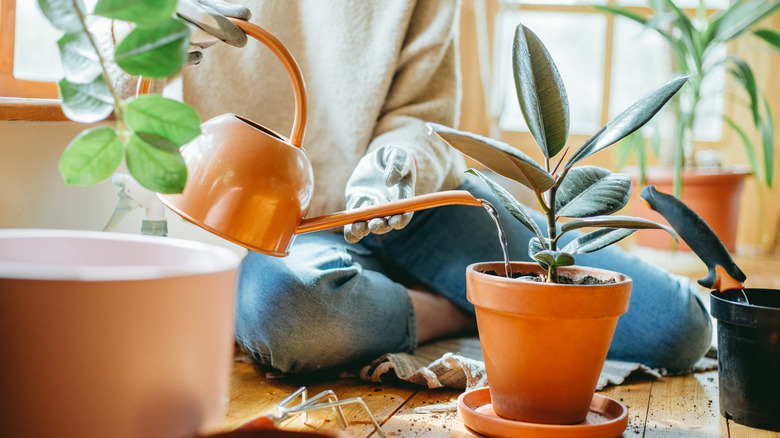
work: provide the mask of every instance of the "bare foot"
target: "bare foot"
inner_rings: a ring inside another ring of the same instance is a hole
[[[407,289],[413,304],[417,324],[418,344],[442,337],[453,335],[466,331],[476,331],[476,321],[474,317],[458,308],[451,302],[442,296],[418,289]]]

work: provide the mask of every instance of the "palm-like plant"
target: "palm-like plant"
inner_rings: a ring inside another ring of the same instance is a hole
[[[674,176],[674,192],[679,197],[681,190],[681,174],[686,162],[692,162],[692,131],[702,98],[702,85],[708,76],[725,65],[731,75],[744,90],[749,100],[747,104],[751,111],[753,126],[760,135],[763,164],[759,164],[755,147],[747,132],[732,119],[724,117],[725,121],[739,136],[745,148],[746,155],[753,174],[761,177],[766,186],[771,187],[774,180],[774,143],[775,131],[773,117],[766,98],[759,88],[750,65],[742,58],[719,49],[724,44],[751,33],[775,49],[780,50],[780,33],[772,29],[753,29],[757,23],[777,12],[780,7],[780,0],[737,0],[728,8],[707,16],[704,0],[699,0],[696,17],[690,17],[671,0],[648,0],[651,12],[644,15],[631,8],[609,5],[594,7],[599,10],[627,18],[657,32],[669,43],[678,71],[690,76],[688,84],[680,91],[673,158]]]
[[[481,178],[502,202],[513,216],[536,235],[529,243],[529,254],[548,271],[548,282],[557,282],[557,267],[573,265],[575,255],[594,251],[615,243],[641,228],[662,228],[675,235],[670,228],[644,219],[613,215],[625,205],[629,198],[632,184],[629,176],[595,166],[574,164],[613,144],[646,124],[684,84],[687,76],[678,76],[634,104],[603,127],[583,144],[564,162],[565,152],[556,163],[553,159],[566,150],[569,126],[569,105],[563,82],[550,54],[535,34],[521,24],[515,31],[513,49],[513,69],[519,104],[530,131],[544,157],[544,165],[537,164],[532,158],[510,145],[485,137],[430,123],[431,129],[452,146],[499,174],[519,182],[534,191],[540,207],[547,219],[547,234],[543,232],[524,207],[502,187],[477,170],[468,170]],[[559,239],[565,232],[585,228],[597,228],[571,241],[564,248],[558,248]],[[574,218],[559,227],[558,222],[561,217]]]

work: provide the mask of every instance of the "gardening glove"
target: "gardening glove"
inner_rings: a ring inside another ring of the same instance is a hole
[[[401,148],[388,145],[380,148],[364,156],[358,163],[347,183],[345,191],[347,209],[365,207],[414,196],[416,179],[416,165],[412,154]],[[386,217],[357,222],[344,226],[344,237],[350,243],[356,243],[363,237],[370,233],[384,234],[394,229],[400,229],[406,226],[412,218],[413,213],[409,212]]]
[[[251,13],[247,7],[231,4],[221,0],[178,0],[177,14],[189,24],[192,31],[191,44],[194,48],[190,54],[189,64],[198,64],[202,58],[202,53],[199,49],[203,49],[212,46],[220,40],[228,44],[238,47],[246,46],[247,38],[246,33],[225,17],[231,17],[243,20],[249,20]]]

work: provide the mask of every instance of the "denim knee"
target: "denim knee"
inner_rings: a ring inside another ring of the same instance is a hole
[[[364,269],[348,255],[332,247],[307,246],[291,252],[291,259],[279,259],[250,252],[243,261],[239,280],[236,316],[236,338],[245,350],[261,363],[287,373],[309,372],[363,361],[368,362],[388,352],[411,351],[415,348],[416,331],[411,303],[405,288],[389,280],[380,273]]]

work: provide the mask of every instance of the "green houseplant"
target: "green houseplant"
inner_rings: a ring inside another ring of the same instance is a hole
[[[532,189],[547,220],[546,233],[534,221],[527,210],[504,189],[477,170],[470,170],[485,182],[515,218],[536,235],[529,243],[529,253],[539,263],[488,263],[472,265],[467,268],[468,299],[475,305],[493,406],[498,416],[537,423],[573,424],[583,420],[587,413],[618,317],[627,310],[631,280],[621,274],[572,266],[576,255],[597,250],[616,242],[641,228],[662,228],[674,234],[670,228],[644,219],[613,215],[628,202],[632,184],[629,176],[594,166],[574,164],[618,141],[648,122],[685,83],[686,76],[676,77],[623,112],[565,158],[569,124],[568,98],[558,70],[544,45],[533,32],[521,24],[516,29],[512,53],[514,76],[519,103],[528,126],[544,157],[543,166],[512,146],[489,138],[431,123],[431,129],[450,145],[499,174],[514,180]],[[562,234],[584,228],[596,228],[559,248],[558,243]],[[606,281],[592,286],[560,284],[568,278],[575,282],[588,274]],[[535,282],[513,276],[540,275],[545,281]],[[561,225],[558,220],[563,217],[573,218]],[[515,274],[511,275],[504,267],[508,265]],[[588,345],[587,353],[579,346]]]
[[[752,34],[758,41],[767,43],[769,49],[780,50],[780,33],[771,28],[757,28],[759,22],[774,15],[780,7],[780,1],[748,0],[737,0],[726,8],[708,15],[704,0],[700,0],[695,16],[691,16],[677,6],[673,0],[648,0],[649,12],[643,13],[639,9],[612,5],[594,6],[597,10],[628,19],[656,32],[667,42],[673,56],[674,68],[691,77],[670,106],[674,128],[673,139],[661,141],[654,139],[654,148],[660,156],[661,166],[647,169],[644,158],[643,141],[626,142],[623,146],[627,150],[637,151],[638,175],[637,180],[641,183],[656,184],[671,192],[696,209],[712,226],[730,250],[735,251],[739,202],[744,179],[748,171],[721,167],[715,171],[710,168],[698,169],[693,146],[693,128],[702,115],[711,110],[706,104],[707,85],[725,69],[734,86],[725,91],[725,96],[745,105],[751,121],[743,123],[724,115],[723,120],[736,134],[744,149],[750,173],[767,188],[772,188],[774,181],[775,122],[770,107],[750,64],[737,53],[728,53],[724,46]],[[668,240],[654,232],[643,232],[638,235],[639,245],[668,249]],[[636,208],[644,217],[660,219],[655,213],[645,209]]]
[[[115,63],[128,74],[151,79],[168,77],[178,72],[187,61],[190,41],[190,30],[183,20],[174,15],[178,0],[147,0],[130,2],[125,0],[99,0],[89,12],[82,0],[38,0],[39,7],[51,24],[65,34],[58,42],[65,77],[58,83],[63,111],[67,117],[76,122],[93,123],[114,115],[113,126],[102,125],[84,130],[68,146],[61,158],[60,169],[67,184],[92,185],[111,177],[124,160],[131,175],[142,185],[155,192],[180,193],[186,184],[187,170],[178,148],[200,134],[200,116],[189,105],[153,94],[124,98],[118,94],[108,74],[108,65]],[[102,53],[96,38],[87,26],[93,15],[130,22],[134,28],[116,47],[113,54]]]

